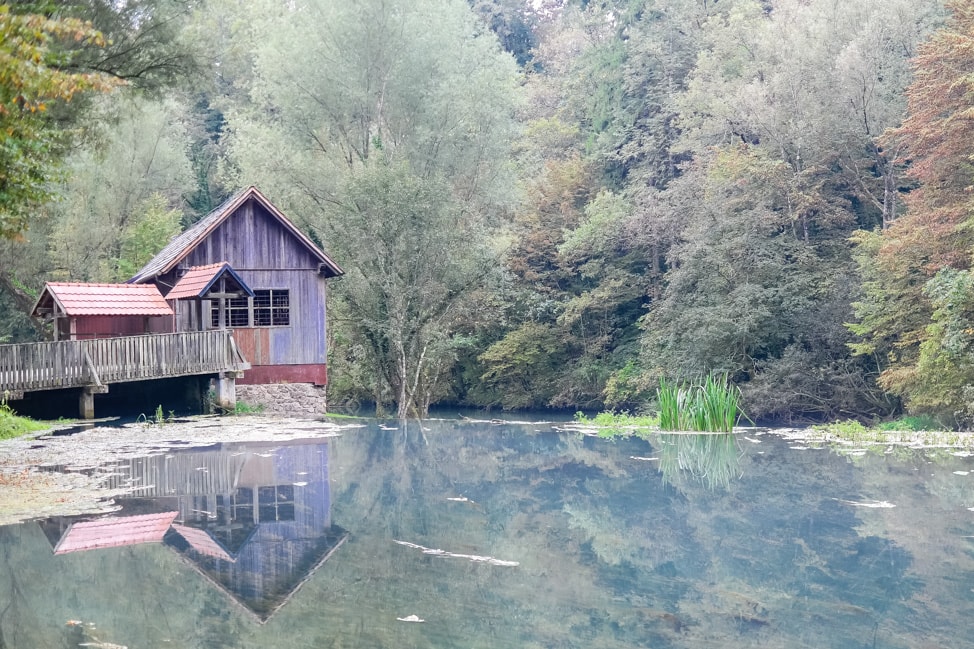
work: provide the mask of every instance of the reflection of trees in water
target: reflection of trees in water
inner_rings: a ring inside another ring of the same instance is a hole
[[[786,445],[764,438],[744,455],[725,435],[663,435],[650,446],[642,439],[607,440],[552,432],[547,427],[427,422],[396,426],[370,422],[367,428],[349,428],[329,445],[329,480],[334,518],[352,533],[349,540],[265,626],[257,628],[164,548],[149,547],[56,557],[39,553],[24,537],[31,527],[0,531],[0,546],[13,553],[6,568],[24,584],[37,584],[35,597],[21,600],[6,618],[23,617],[5,636],[27,627],[33,635],[41,617],[56,619],[61,634],[64,619],[96,619],[107,632],[110,611],[123,610],[120,621],[162,618],[138,614],[137,603],[164,615],[172,631],[145,630],[142,640],[130,631],[97,636],[132,646],[160,646],[159,637],[193,639],[184,646],[331,646],[391,648],[405,646],[521,647],[682,648],[709,646],[871,646],[877,622],[879,646],[894,633],[944,621],[956,608],[917,622],[909,600],[922,585],[909,575],[910,557],[884,528],[860,529],[864,519],[882,522],[901,510],[863,510],[838,501],[863,490],[863,478],[874,478],[879,488],[902,491],[901,480],[913,480],[912,466],[891,475],[882,456],[860,468],[822,453],[781,453]],[[396,540],[457,554],[489,556],[520,564],[509,567],[425,554]],[[150,586],[121,602],[105,593],[118,587]],[[927,491],[909,491],[928,511],[943,514]],[[676,473],[661,475],[644,456],[656,455]],[[79,599],[84,592],[84,614],[56,603]],[[10,587],[0,580],[0,611],[9,600]],[[710,485],[722,469],[729,482],[723,489]],[[928,532],[941,542],[942,528],[931,518]],[[396,620],[413,614],[427,622],[411,626]],[[41,588],[42,579],[58,585]]]
[[[733,433],[707,434],[694,434],[668,433],[659,435],[659,468],[665,483],[676,484],[683,478],[699,482],[712,490],[720,488],[727,488],[732,480],[739,475],[741,452]]]

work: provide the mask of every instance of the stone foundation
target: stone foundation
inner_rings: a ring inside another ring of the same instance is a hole
[[[254,385],[242,385],[238,383],[236,387],[236,400],[252,407],[263,406],[262,413],[267,414],[307,415],[312,416],[326,414],[326,400],[325,387],[306,383],[289,383]]]

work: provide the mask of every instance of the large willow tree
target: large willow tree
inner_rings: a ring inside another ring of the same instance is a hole
[[[347,280],[336,284],[332,323],[337,330],[337,352],[370,369],[353,388],[371,395],[378,404],[395,402],[398,415],[424,414],[454,351],[458,320],[470,296],[485,282],[490,230],[498,223],[511,189],[506,162],[512,133],[516,67],[510,55],[502,53],[496,39],[461,0],[370,0],[354,3],[314,0],[295,7],[271,0],[259,5],[264,16],[254,22],[255,64],[251,101],[230,115],[233,174],[238,183],[257,183],[319,237],[348,272]]]

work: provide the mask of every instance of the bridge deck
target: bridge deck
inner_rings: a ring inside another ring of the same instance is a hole
[[[34,391],[79,387],[92,388],[115,383],[246,370],[250,366],[237,349],[230,330],[205,331],[38,343],[0,345],[0,398],[7,392],[12,399]]]

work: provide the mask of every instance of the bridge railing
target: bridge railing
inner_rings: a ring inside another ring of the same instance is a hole
[[[244,370],[250,367],[235,345],[230,329],[168,334],[157,334],[86,340],[0,345],[0,396],[6,391],[17,393],[40,390],[101,385],[112,383]]]

